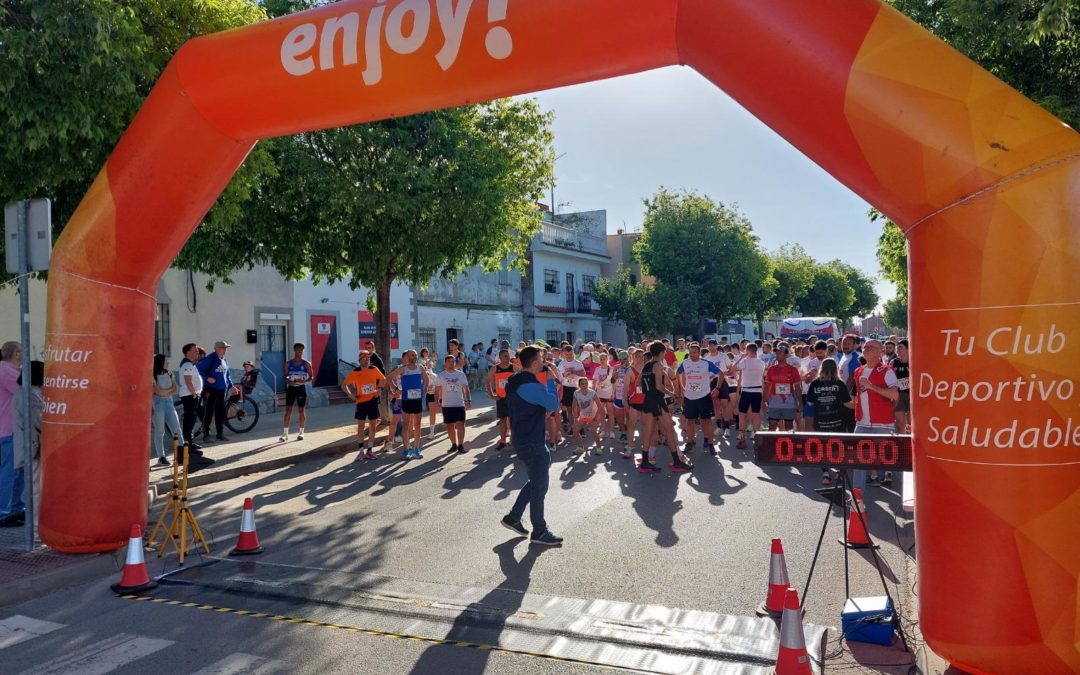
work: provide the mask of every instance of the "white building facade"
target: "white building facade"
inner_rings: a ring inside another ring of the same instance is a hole
[[[473,343],[482,343],[486,350],[492,339],[507,340],[515,347],[522,338],[523,315],[521,273],[505,265],[496,273],[486,273],[479,267],[470,268],[453,280],[434,278],[425,288],[413,287],[412,292],[414,296],[416,336],[412,345],[418,349],[427,348],[438,354],[446,354],[449,339],[457,339],[467,352]]]
[[[606,211],[601,210],[552,216],[546,214],[541,229],[532,242],[528,256],[528,271],[522,281],[524,312],[524,340],[540,339],[556,345],[564,339],[571,342],[603,339],[602,324],[593,295],[596,284],[609,260],[606,248]]]

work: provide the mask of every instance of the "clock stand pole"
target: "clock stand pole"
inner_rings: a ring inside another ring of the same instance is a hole
[[[838,473],[838,483],[831,487],[814,489],[820,494],[827,497],[826,512],[802,595],[802,607],[805,609],[812,579],[822,546],[834,503],[842,509],[843,530],[841,542],[844,546],[844,563],[845,597],[851,599],[849,557],[851,547],[848,543],[849,510],[846,504],[852,504],[856,516],[860,520],[870,545],[867,547],[871,554],[885,594],[893,608],[893,627],[906,651],[910,650],[899,616],[899,612],[887,584],[882,568],[882,562],[877,552],[877,548],[871,539],[864,514],[861,507],[848,490],[849,478],[846,470],[840,469]]]

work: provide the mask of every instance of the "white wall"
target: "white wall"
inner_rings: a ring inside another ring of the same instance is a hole
[[[293,293],[295,341],[311,344],[308,316],[313,313],[338,314],[339,358],[349,361],[356,361],[359,350],[359,325],[357,315],[359,311],[366,311],[367,289],[351,290],[346,282],[327,285],[315,285],[310,279],[295,282]],[[411,347],[414,338],[412,320],[412,293],[407,285],[395,283],[391,286],[390,311],[398,313],[399,348],[392,351],[392,358],[399,358],[402,351]]]
[[[485,348],[489,345],[491,339],[498,339],[500,328],[510,330],[510,341],[515,350],[522,337],[523,314],[518,310],[509,310],[466,308],[447,306],[436,306],[420,304],[417,309],[417,329],[432,328],[436,330],[436,349],[441,355],[447,351],[446,340],[446,328],[461,328],[463,348],[467,351],[474,342],[482,342]]]
[[[30,348],[24,351],[34,359],[40,361],[45,345],[45,327],[46,283],[36,280],[30,280],[28,295],[30,302]],[[0,287],[0,343],[11,341],[21,342],[21,328],[19,312],[18,284]]]
[[[564,255],[543,250],[534,250],[532,271],[533,275],[533,294],[534,302],[537,307],[543,306],[566,307],[566,273],[575,274],[575,292],[585,291],[583,276],[588,275],[593,277],[598,281],[602,274],[602,264],[598,261],[585,260],[572,254]],[[558,278],[558,294],[544,293],[544,273],[546,269],[556,270]]]
[[[603,340],[602,321],[598,318],[553,318],[538,315],[534,317],[533,322],[535,334],[533,338],[547,340],[547,331],[552,330],[559,331],[561,335],[560,340],[565,339],[567,331],[572,331],[575,335],[575,340],[585,341],[585,331],[594,331],[596,340]]]

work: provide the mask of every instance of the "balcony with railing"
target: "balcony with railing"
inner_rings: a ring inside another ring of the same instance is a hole
[[[543,243],[551,246],[569,250],[573,250],[598,255],[606,256],[606,238],[583,234],[574,228],[545,222],[538,236]]]
[[[574,313],[591,314],[598,310],[593,301],[591,293],[587,292],[580,292],[568,291],[566,295],[566,309],[568,313]]]

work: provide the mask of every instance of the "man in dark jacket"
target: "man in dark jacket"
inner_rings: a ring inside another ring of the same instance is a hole
[[[530,518],[533,529],[529,543],[548,546],[559,546],[564,540],[548,530],[544,517],[544,502],[549,482],[550,455],[545,443],[545,422],[548,415],[558,409],[559,402],[535,376],[543,366],[538,347],[530,346],[517,353],[522,369],[508,380],[506,389],[511,431],[511,444],[527,470],[528,480],[521,490],[509,514],[500,521],[503,526],[522,536],[529,535],[529,531],[520,522],[527,504],[530,509]]]
[[[229,367],[225,357],[229,344],[221,339],[215,344],[213,352],[199,362],[198,369],[205,383],[204,392],[206,396],[205,411],[202,427],[204,441],[209,441],[211,420],[215,423],[217,441],[228,440],[222,431],[226,415],[225,405],[227,396],[238,392],[232,381]]]

